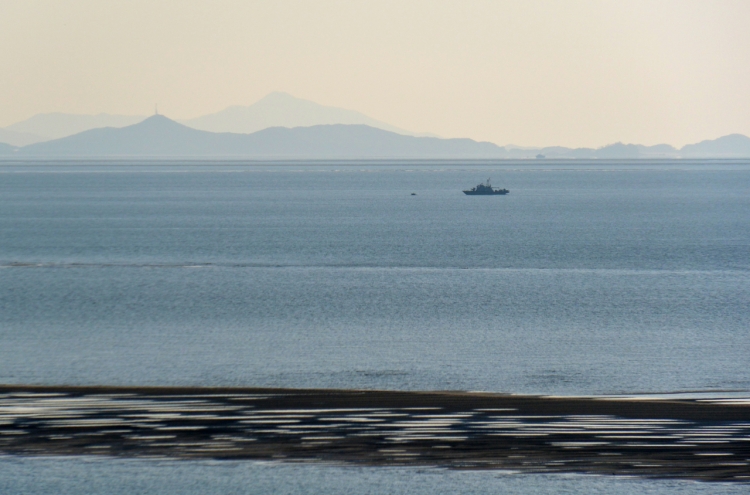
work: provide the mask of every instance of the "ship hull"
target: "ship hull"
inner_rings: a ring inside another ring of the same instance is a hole
[[[507,190],[494,191],[490,192],[485,192],[469,191],[463,190],[464,194],[469,195],[504,195],[509,193],[509,191]]]

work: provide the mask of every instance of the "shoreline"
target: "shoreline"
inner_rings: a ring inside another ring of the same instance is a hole
[[[750,400],[742,404],[718,402],[710,399],[672,399],[656,398],[647,398],[624,396],[551,396],[488,392],[458,391],[405,391],[397,390],[255,387],[194,386],[120,386],[98,385],[46,385],[0,384],[0,394],[23,392],[77,394],[85,395],[102,394],[129,394],[163,396],[190,395],[241,394],[278,395],[292,397],[300,404],[323,401],[332,404],[367,404],[385,407],[402,407],[432,405],[449,408],[511,406],[537,412],[545,411],[550,414],[613,414],[636,418],[659,417],[677,419],[722,421],[727,420],[750,421]]]

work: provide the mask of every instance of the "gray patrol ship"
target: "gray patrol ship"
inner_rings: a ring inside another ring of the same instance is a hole
[[[481,183],[475,187],[469,190],[463,190],[464,194],[469,195],[504,195],[509,193],[509,190],[505,189],[493,188],[490,183],[489,177],[485,183]]]

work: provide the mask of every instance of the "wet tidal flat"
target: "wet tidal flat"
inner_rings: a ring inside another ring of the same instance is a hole
[[[750,401],[705,399],[653,400],[618,398],[567,398],[476,393],[214,388],[175,388],[7,386],[0,388],[0,452],[5,454],[238,460],[242,459],[386,466],[430,466],[457,469],[499,469],[533,473],[564,472],[739,482],[750,482]]]

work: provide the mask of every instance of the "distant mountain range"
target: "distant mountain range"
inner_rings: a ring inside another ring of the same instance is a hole
[[[705,157],[728,158],[750,157],[750,137],[735,134],[684,146],[679,150],[667,144],[651,146],[617,143],[596,149],[559,147],[527,148],[512,146],[501,147],[492,143],[461,139],[441,139],[434,136],[418,135],[383,123],[358,112],[325,106],[278,92],[269,95],[252,105],[230,107],[217,113],[179,122],[157,115],[151,117],[102,114],[97,115],[41,114],[0,130],[0,156],[200,156],[236,156],[266,158],[435,158],[531,158],[574,159],[698,158]]]
[[[135,124],[144,120],[147,116],[131,116],[104,114],[92,115],[83,115],[59,113],[50,113],[46,114],[39,114],[21,122],[16,123],[0,130],[0,142],[4,132],[9,132],[36,139],[32,142],[47,141],[73,135],[91,129],[107,127],[123,127]],[[18,146],[23,146],[30,143],[22,143],[9,141],[2,141]]]
[[[219,112],[179,122],[195,129],[213,132],[252,133],[271,127],[304,127],[318,125],[345,124],[357,124],[364,125],[406,135],[423,135],[404,130],[369,117],[359,112],[333,107],[325,106],[281,92],[273,92],[251,106],[232,106]],[[103,114],[93,115],[82,115],[58,113],[37,114],[28,119],[0,129],[0,142],[20,146],[69,136],[91,129],[107,127],[121,128],[143,121],[147,116],[134,116]]]
[[[217,113],[178,122],[193,128],[213,132],[227,132],[248,134],[272,127],[307,127],[319,125],[347,124],[352,125],[364,125],[406,135],[418,135],[415,133],[404,130],[369,117],[359,112],[355,111],[320,105],[314,102],[297,98],[282,92],[273,92],[251,106],[233,106]]]
[[[648,146],[633,144],[616,143],[599,148],[577,148],[555,147],[533,148],[507,147],[509,158],[534,158],[532,157],[559,159],[621,159],[666,158],[750,158],[750,138],[740,134],[733,134],[713,140],[708,140],[695,144],[687,145],[679,149],[667,144]]]
[[[136,124],[120,128],[110,127],[93,129],[59,139],[36,143],[19,148],[8,145],[0,145],[0,155],[7,157],[147,157],[237,157],[278,159],[329,158],[584,158],[616,159],[671,157],[750,157],[750,138],[740,135],[733,135],[684,147],[680,151],[668,145],[646,146],[618,143],[597,149],[553,147],[534,149],[504,148],[488,142],[479,142],[469,139],[447,139],[409,136],[359,124],[337,124],[290,128],[282,127],[271,127],[249,134],[208,132],[191,128],[160,115],[154,115]]]
[[[18,149],[14,156],[72,157],[76,156],[150,156],[155,157],[178,156],[277,158],[386,158],[406,157],[415,158],[504,157],[506,150],[494,144],[466,139],[447,139],[407,136],[364,125],[348,125],[340,124],[290,128],[272,127],[251,134],[215,133],[193,129],[160,115],[154,115],[137,124],[121,128],[108,128],[94,129],[60,139],[32,144]]]
[[[680,151],[681,156],[701,156],[732,157],[737,156],[750,157],[750,138],[740,134],[732,134],[713,140],[705,140],[699,143],[684,146]]]

